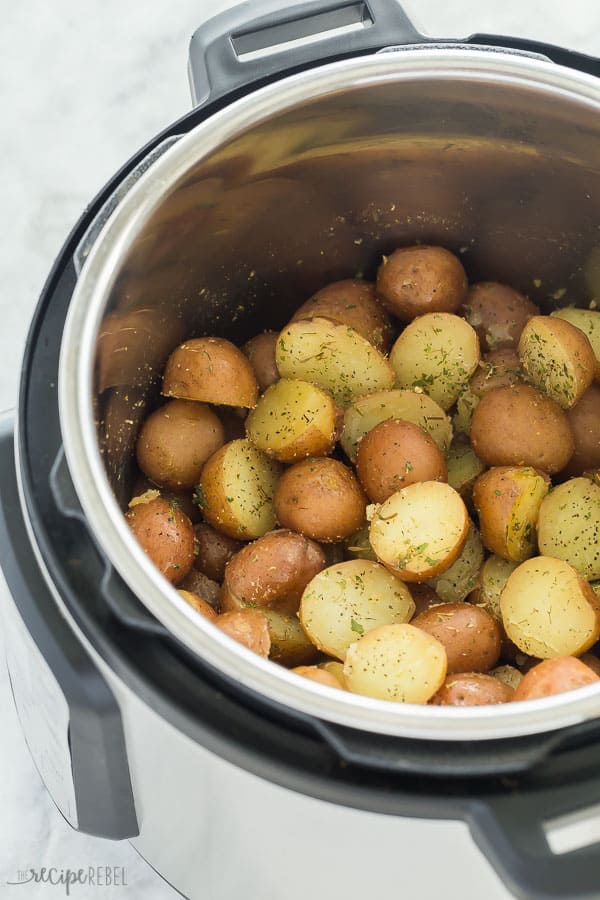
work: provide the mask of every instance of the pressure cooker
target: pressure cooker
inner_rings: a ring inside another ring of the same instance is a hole
[[[459,251],[470,278],[492,277],[526,292],[545,310],[557,296],[583,303],[600,268],[600,61],[531,41],[477,34],[458,42],[425,38],[394,0],[311,0],[301,3],[254,0],[215,17],[193,34],[188,65],[195,107],[128,161],[90,204],[63,246],[41,296],[24,353],[17,417],[3,420],[0,444],[1,562],[12,597],[3,610],[9,675],[20,722],[39,773],[62,814],[76,830],[130,843],[174,887],[192,900],[237,900],[242,893],[263,900],[304,900],[316,891],[329,898],[437,898],[445,886],[450,897],[600,898],[600,690],[594,685],[534,702],[462,709],[395,704],[327,689],[256,656],[202,619],[157,572],[131,535],[123,516],[135,476],[133,450],[139,424],[158,396],[158,379],[167,356],[185,336],[211,334],[243,341],[264,327],[282,327],[299,304],[327,281],[373,273],[381,254],[417,240]],[[113,342],[105,355],[108,320]]]

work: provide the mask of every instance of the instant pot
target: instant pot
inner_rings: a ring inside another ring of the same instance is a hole
[[[2,567],[13,598],[3,609],[10,681],[23,730],[41,776],[63,816],[80,831],[130,843],[170,884],[192,900],[303,900],[317,891],[327,898],[437,898],[442,891],[463,898],[599,898],[600,889],[600,689],[595,685],[535,702],[463,709],[393,704],[330,690],[257,657],[196,614],[156,571],[131,535],[122,515],[136,478],[132,452],[139,423],[158,398],[159,377],[168,354],[185,337],[207,333],[243,340],[267,326],[277,329],[316,288],[336,279],[373,274],[382,254],[415,240],[443,245],[460,254],[471,279],[494,278],[525,292],[544,308],[600,297],[600,61],[528,41],[477,34],[458,43],[421,36],[394,0],[314,0],[299,4],[253,0],[208,21],[192,37],[189,68],[195,108],[132,158],[92,202],[67,240],[43,291],[26,345],[16,421],[3,421],[0,449]]]

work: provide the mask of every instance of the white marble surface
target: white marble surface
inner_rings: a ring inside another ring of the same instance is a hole
[[[39,291],[64,238],[86,204],[120,164],[157,131],[190,108],[186,74],[186,55],[189,36],[202,19],[232,4],[230,0],[74,0],[3,0],[0,36],[0,95],[3,121],[0,163],[0,190],[3,226],[0,246],[0,411],[14,405],[22,345]],[[4,671],[0,665],[0,897],[7,900],[42,900],[65,895],[61,888],[6,885],[22,868],[48,866],[124,865],[127,871],[128,888],[72,889],[75,897],[165,900],[176,896],[137,856],[128,844],[117,845],[72,832],[51,803],[31,762],[16,719]],[[477,30],[534,37],[600,55],[600,4],[595,0],[503,0],[406,0],[406,9],[428,34],[459,37]]]

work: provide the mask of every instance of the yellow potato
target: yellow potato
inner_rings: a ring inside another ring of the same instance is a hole
[[[476,479],[485,471],[485,465],[477,456],[468,440],[461,435],[456,435],[446,455],[446,460],[448,472],[448,484],[456,490],[467,504],[471,503],[473,489]]]
[[[352,692],[390,701],[421,704],[425,703],[434,695],[444,682],[447,666],[446,651],[439,641],[419,629],[407,624],[378,626],[348,648],[344,668],[346,688]]]
[[[519,354],[523,368],[529,381],[536,387],[543,391],[564,409],[574,406],[590,385],[594,377],[596,361],[592,347],[587,337],[581,330],[564,319],[545,316],[535,316],[528,321],[524,328],[519,341]]]
[[[345,682],[345,678],[343,672],[343,663],[332,660],[319,664],[319,668],[336,678],[344,688],[346,687]]]
[[[335,405],[331,396],[317,386],[303,381],[283,378],[267,389],[247,418],[246,425],[247,434],[252,443],[268,455],[284,463],[290,463],[307,457],[328,455],[333,448],[335,437]]]
[[[358,279],[348,279],[329,284],[319,290],[295,312],[292,321],[323,317],[351,327],[368,340],[380,351],[385,352],[391,343],[391,327],[388,315],[376,298],[374,284]]]
[[[571,479],[556,487],[544,500],[540,507],[538,523],[538,541],[541,553],[563,560],[571,565],[587,580],[595,580],[600,578],[600,486],[584,477]]]
[[[407,587],[378,563],[362,560],[350,560],[324,569],[311,580],[305,589],[300,603],[299,616],[303,629],[317,648],[328,655],[344,660],[349,646],[365,633],[380,625],[408,622],[415,611],[415,604]]]
[[[351,460],[355,462],[359,443],[366,434],[381,423],[391,419],[408,421],[424,429],[444,453],[452,441],[452,427],[449,418],[437,403],[425,394],[409,390],[401,390],[395,389],[373,393],[354,402],[345,412],[343,430],[340,442],[344,451]]]
[[[497,617],[501,619],[500,599],[502,591],[510,575],[516,568],[518,563],[508,561],[501,557],[494,554],[485,561],[480,571],[476,590],[468,600],[482,606]]]
[[[478,530],[471,520],[469,527],[469,531],[467,539],[462,551],[453,564],[443,573],[427,582],[444,603],[462,602],[476,586],[479,572],[483,563],[484,553],[482,542]]]
[[[166,364],[163,376],[162,392],[164,396],[237,407],[254,407],[258,394],[258,386],[251,364],[241,350],[229,341],[222,338],[212,337],[204,337],[186,341],[174,350]]]
[[[208,460],[202,471],[199,485],[196,491],[196,501],[202,511],[204,519],[216,529],[236,539],[249,540],[260,537],[275,527],[276,522],[273,498],[281,470],[281,466],[256,448],[246,439],[232,441],[224,446]]]
[[[551,317],[557,317],[566,321],[583,331],[588,338],[594,352],[596,363],[596,377],[600,379],[600,312],[588,309],[583,309],[571,307],[556,310],[551,313]]]
[[[277,610],[266,608],[260,609],[267,621],[270,638],[270,646],[269,659],[288,667],[310,664],[318,658],[318,652],[305,633],[296,615],[287,615]]]
[[[390,362],[394,370],[398,388],[419,388],[429,395],[445,410],[452,406],[466,387],[479,362],[480,357],[479,342],[476,332],[463,318],[449,313],[429,313],[416,319],[407,326],[396,341],[390,353]]]
[[[546,556],[540,556],[527,560],[519,565],[509,577],[502,593],[500,602],[503,624],[508,637],[523,652],[541,659],[565,656],[579,656],[593,645],[600,635],[600,604],[594,592],[575,570],[564,561]]]
[[[362,395],[393,387],[394,373],[388,360],[365,338],[348,326],[336,323],[324,318],[318,318],[291,322],[281,333],[277,342],[276,355],[277,367],[281,377],[304,380],[315,384],[329,392],[339,406],[347,406]]]
[[[458,557],[466,542],[469,529],[469,517],[464,503],[457,492],[448,485],[442,482],[428,481],[411,485],[395,493],[376,509],[370,524],[369,540],[379,560],[400,578],[409,582],[429,580],[447,570]]]

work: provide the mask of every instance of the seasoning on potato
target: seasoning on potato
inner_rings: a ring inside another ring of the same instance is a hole
[[[486,672],[498,663],[501,646],[501,632],[497,620],[483,609],[464,602],[455,602],[431,607],[412,620],[411,624],[436,638],[445,647],[447,658],[447,674],[463,672]]]
[[[466,707],[499,704],[509,702],[514,698],[514,688],[491,675],[480,673],[457,673],[447,677],[444,683],[430,701],[431,705],[453,706]]]
[[[350,560],[324,569],[310,581],[303,592],[299,612],[300,621],[305,632],[318,649],[330,656],[343,660],[349,647],[359,637],[380,625],[408,622],[414,614],[415,604],[407,587],[379,564],[365,560]]]
[[[377,273],[376,294],[388,311],[404,322],[409,322],[417,316],[432,312],[456,312],[464,301],[467,293],[467,278],[463,267],[458,258],[446,249],[441,247],[420,245],[396,249],[390,256],[384,258]]]
[[[444,457],[440,449],[426,431],[410,422],[398,420],[386,420],[368,432],[359,444],[356,462],[357,475],[362,486],[371,502],[381,503],[397,490],[410,484],[421,481],[446,481],[448,472]]]
[[[427,702],[436,692],[444,681],[447,663],[445,649],[434,637],[409,624],[392,624],[380,626],[371,630],[348,648],[343,671],[347,690],[376,698],[398,702],[422,704]]]
[[[500,602],[503,624],[509,638],[525,653],[541,659],[548,659],[561,656],[578,656],[590,648],[600,637],[600,600],[585,580],[567,562],[547,556],[539,556],[522,562],[510,575],[502,592]]]
[[[568,563],[588,581],[600,579],[600,486],[586,478],[581,477],[571,479],[557,486],[553,490],[543,501],[540,507],[538,522],[538,541],[541,553],[563,560]]]
[[[492,351],[517,347],[521,333],[527,322],[533,316],[539,315],[539,308],[524,295],[509,286],[495,282],[479,282],[470,287],[462,312],[467,320],[477,332],[483,351]]]
[[[277,519],[281,525],[315,540],[325,543],[334,543],[342,541],[358,530],[365,520],[367,500],[353,472],[339,461],[330,458],[307,459],[290,467],[282,475],[275,491],[274,502]]]
[[[322,317],[350,327],[364,337],[379,350],[383,352],[388,351],[391,341],[391,325],[388,315],[376,298],[375,287],[372,283],[359,279],[348,279],[332,283],[320,289],[308,300],[298,308],[292,317],[292,321]]]
[[[163,376],[162,392],[164,396],[238,407],[253,407],[257,401],[258,387],[251,364],[241,351],[227,339],[212,337],[204,337],[186,341],[175,349],[167,361]]]
[[[546,660],[529,669],[515,689],[513,701],[521,701],[539,699],[599,682],[600,677],[590,668],[578,659],[571,656],[565,656]]]
[[[596,361],[592,347],[587,337],[581,330],[565,320],[546,316],[535,316],[528,321],[519,339],[519,354],[523,368],[529,381],[566,409],[575,405],[590,385],[594,377]]]
[[[489,466],[529,466],[551,475],[561,471],[568,463],[574,451],[574,440],[567,416],[562,408],[550,398],[529,385],[518,385],[492,390],[481,398],[473,414],[471,429],[471,442],[477,456]]]
[[[149,479],[161,487],[176,491],[186,489],[191,490],[198,482],[202,468],[209,457],[224,444],[224,429],[218,417],[205,404],[184,400],[172,400],[150,414],[141,428],[136,445],[136,456],[139,467]]]
[[[553,318],[557,317],[566,321],[582,331],[587,337],[593,349],[596,361],[596,378],[600,378],[600,312],[595,310],[571,307],[567,307],[553,311],[550,315]]]
[[[374,551],[381,562],[399,577],[407,581],[426,581],[449,568],[461,552],[467,539],[469,528],[469,517],[464,503],[457,492],[445,483],[429,481],[410,485],[394,494],[375,510],[370,526],[369,539]]]
[[[194,559],[194,532],[192,524],[176,505],[159,496],[144,502],[143,497],[133,500],[125,516],[128,524],[140,545],[160,572],[173,584],[180,582],[192,567]]]

